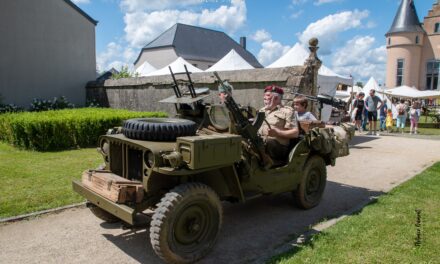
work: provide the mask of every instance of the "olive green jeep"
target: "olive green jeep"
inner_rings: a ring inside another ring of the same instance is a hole
[[[310,123],[300,124],[303,128],[301,137],[291,142],[290,153],[281,164],[268,164],[261,152],[261,142],[254,137],[263,116],[259,115],[251,122],[243,109],[233,102],[232,95],[226,105],[212,105],[202,102],[209,94],[209,89],[194,89],[190,83],[188,94],[181,93],[178,87],[174,87],[176,95],[162,101],[175,104],[179,118],[164,118],[131,119],[126,121],[121,129],[114,129],[99,138],[99,150],[106,164],[99,169],[84,171],[81,180],[73,181],[73,189],[88,200],[88,206],[97,217],[107,222],[123,221],[130,225],[134,224],[136,215],[144,214],[151,217],[149,232],[152,246],[157,255],[167,262],[174,263],[188,263],[196,261],[206,255],[216,242],[222,223],[222,201],[241,203],[263,196],[291,192],[294,200],[300,208],[307,209],[317,206],[322,198],[326,183],[326,165],[334,165],[337,157],[348,155],[348,142],[335,136],[334,129],[317,124]],[[349,138],[353,135],[352,131],[344,128]],[[231,108],[231,103],[241,111],[230,114],[237,109]]]

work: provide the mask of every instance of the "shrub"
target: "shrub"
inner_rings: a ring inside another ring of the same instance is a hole
[[[35,112],[11,113],[0,115],[0,139],[19,147],[41,151],[58,150],[80,147],[84,147],[95,146],[100,135],[104,134],[110,128],[122,125],[123,120],[141,117],[166,117],[166,114],[162,112],[135,112],[126,110],[122,110],[101,108],[83,108],[79,109],[69,109],[53,111]]]
[[[37,99],[35,98],[31,104],[30,107],[29,111],[35,112],[53,110],[59,110],[69,108],[75,108],[74,104],[68,102],[68,100],[63,96],[59,97],[61,98],[54,97],[53,101],[49,100]]]
[[[125,78],[138,77],[138,73],[134,73],[129,71],[128,66],[122,66],[118,73],[114,73],[111,78],[116,80],[117,79]]]
[[[6,105],[0,104],[0,114],[7,113],[21,112],[25,110],[24,109],[13,104],[8,104]]]

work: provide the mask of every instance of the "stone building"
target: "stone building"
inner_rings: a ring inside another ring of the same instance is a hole
[[[11,103],[28,108],[33,98],[50,99],[54,97],[64,96],[71,102],[81,106],[85,103],[85,87],[88,81],[96,79],[95,27],[98,23],[69,0],[48,0],[40,1],[18,0],[1,0],[0,5],[0,93],[3,103],[7,104]]]
[[[141,51],[138,57],[134,63],[136,69],[146,61],[157,69],[162,68],[175,60],[179,57],[181,57],[199,69],[206,70],[222,58],[233,49],[250,64],[256,68],[262,68],[262,66],[257,60],[252,53],[246,50],[246,38],[242,37],[239,44],[223,32],[194,26],[177,23],[145,46]]]
[[[386,34],[387,50],[388,57],[387,62],[386,87],[391,88],[404,85],[409,86],[413,86],[421,90],[432,90],[439,89],[440,49],[440,5],[439,0],[434,1],[432,8],[424,18],[423,23],[420,23],[414,4],[414,0],[402,0],[391,27]]]

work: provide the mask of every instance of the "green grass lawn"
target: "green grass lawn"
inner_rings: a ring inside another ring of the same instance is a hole
[[[19,150],[0,141],[0,218],[4,218],[17,215],[76,203],[83,201],[83,198],[72,191],[71,180],[80,178],[82,172],[89,168],[96,168],[102,161],[102,156],[98,154],[95,148],[84,149],[55,152],[39,152]]]
[[[413,179],[396,188],[388,194],[382,196],[375,202],[366,207],[356,215],[350,216],[321,233],[316,235],[307,243],[294,249],[287,253],[272,258],[271,263],[439,263],[440,231],[440,163],[438,163]],[[421,209],[421,246],[415,246],[417,232],[416,222],[417,218],[416,209]]]

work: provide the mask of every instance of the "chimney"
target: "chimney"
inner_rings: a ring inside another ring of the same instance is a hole
[[[240,37],[240,44],[243,48],[244,49],[246,50],[246,37]]]

